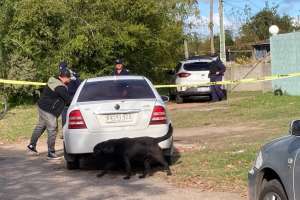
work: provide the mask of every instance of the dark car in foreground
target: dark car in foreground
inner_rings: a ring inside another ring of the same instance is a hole
[[[253,166],[248,175],[249,187],[249,200],[300,200],[300,120],[294,120],[290,126],[290,134],[284,137],[276,139],[269,143],[263,146],[257,157]]]

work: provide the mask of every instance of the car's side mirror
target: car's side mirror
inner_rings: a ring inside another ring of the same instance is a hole
[[[300,120],[295,120],[291,122],[290,127],[290,131],[289,129],[290,134],[296,136],[300,136]]]
[[[169,70],[166,72],[170,75],[175,75],[176,74],[175,70]]]
[[[170,100],[168,96],[161,96],[162,100],[165,102],[169,102],[169,100]]]

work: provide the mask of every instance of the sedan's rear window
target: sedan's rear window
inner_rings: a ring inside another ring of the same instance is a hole
[[[152,90],[148,84],[145,80],[108,80],[110,81],[105,81],[89,82],[85,83],[79,95],[78,102],[96,101],[107,100],[131,99],[133,99],[156,98]]]
[[[209,71],[210,65],[211,67],[212,62],[195,62],[193,63],[188,63],[184,64],[184,69],[187,71]]]

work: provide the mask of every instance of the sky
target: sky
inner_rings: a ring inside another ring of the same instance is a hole
[[[247,4],[251,11],[250,13],[251,17],[265,7],[265,0],[224,0],[224,22],[226,29],[229,29],[236,33],[238,32],[239,28],[245,19],[244,14],[244,9]],[[209,21],[209,12],[210,8],[209,1],[211,0],[198,0],[199,4],[200,14],[201,17],[197,19],[192,16],[189,20],[198,28],[192,28],[192,32],[196,32],[205,37],[208,33],[207,25]],[[300,15],[300,0],[269,0],[269,6],[271,7],[279,4],[278,12],[282,15],[286,14],[297,19],[297,16]],[[216,33],[218,32],[219,28],[218,4],[218,0],[214,0],[214,28]]]
[[[263,8],[264,8],[265,4],[265,0],[224,0],[224,5],[225,11],[227,10],[231,10],[232,8],[237,9],[243,9],[247,3],[250,6],[253,11],[253,15],[254,14]],[[300,0],[269,0],[269,4],[270,6],[275,5],[279,5],[279,10],[280,14],[287,14],[293,16],[295,16],[300,15]],[[200,9],[202,12],[202,14],[207,15],[209,12],[209,0],[199,0],[200,4],[199,2]],[[218,0],[214,0],[215,13],[216,11],[217,13],[218,5]]]

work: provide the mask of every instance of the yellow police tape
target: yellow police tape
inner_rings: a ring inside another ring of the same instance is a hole
[[[298,73],[294,73],[283,75],[276,75],[268,76],[260,78],[253,78],[237,80],[231,81],[233,80],[215,82],[211,82],[195,83],[183,84],[165,85],[156,85],[155,88],[167,88],[186,87],[196,87],[201,86],[220,85],[228,85],[244,83],[254,83],[268,81],[274,80],[291,78],[300,76],[300,72],[296,72]]]
[[[42,86],[46,85],[46,83],[36,82],[25,81],[9,80],[0,79],[0,83],[8,84],[19,85],[29,85],[38,86]]]
[[[213,82],[205,82],[197,83],[183,84],[163,85],[155,85],[155,88],[167,88],[186,87],[194,87],[201,86],[220,85],[228,85],[233,84],[248,83],[252,83],[268,81],[274,80],[291,78],[296,77],[300,77],[300,72],[296,72],[298,73],[294,73],[282,75],[276,75],[268,76],[260,78],[253,78],[230,81],[232,80],[225,81]],[[20,85],[24,85],[43,86],[47,83],[37,82],[23,81],[11,80],[0,79],[0,83],[7,84]]]

